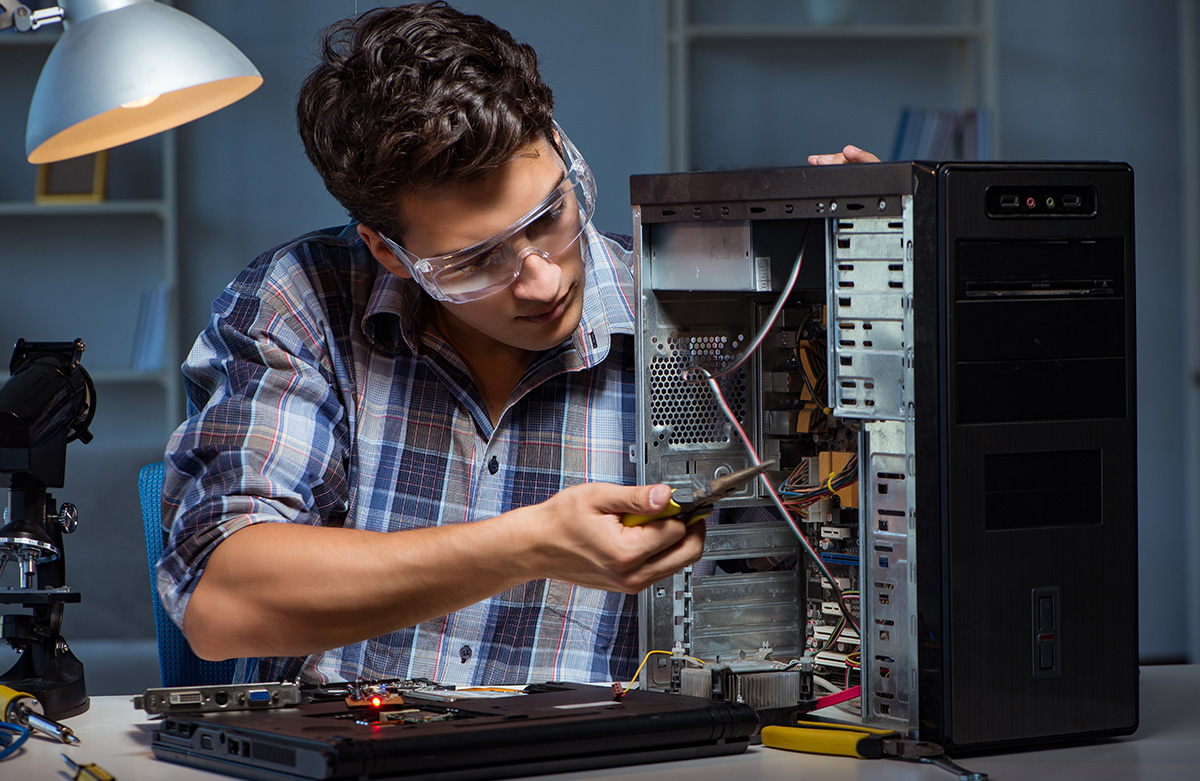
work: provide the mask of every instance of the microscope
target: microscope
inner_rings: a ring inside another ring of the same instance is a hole
[[[77,439],[87,444],[93,437],[88,429],[95,413],[95,390],[91,379],[80,363],[84,342],[28,342],[22,339],[17,342],[10,365],[10,378],[0,389],[0,484],[9,486],[9,502],[0,531],[0,574],[11,561],[19,568],[20,586],[0,589],[0,604],[5,610],[2,621],[2,638],[21,655],[12,667],[0,676],[0,683],[31,694],[42,704],[46,718],[59,719],[82,713],[89,707],[83,668],[60,633],[64,606],[80,601],[80,594],[66,587],[63,535],[76,529],[77,513],[72,504],[58,506],[46,488],[64,486],[66,444]],[[19,605],[32,612],[7,614],[8,605]]]

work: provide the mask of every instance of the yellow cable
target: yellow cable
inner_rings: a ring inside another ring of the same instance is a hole
[[[622,696],[628,693],[633,687],[637,681],[640,673],[651,655],[660,654],[673,656],[673,651],[653,650],[647,652],[638,668],[636,669],[628,686],[621,692]],[[684,656],[683,659],[702,665],[705,663],[696,657]]]

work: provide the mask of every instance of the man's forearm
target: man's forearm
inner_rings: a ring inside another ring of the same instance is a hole
[[[652,515],[665,508],[671,495],[667,486],[620,486],[593,482],[568,488],[542,503],[519,508],[488,520],[388,533],[265,522],[237,531],[215,548],[185,610],[184,631],[197,654],[210,660],[241,656],[300,656],[379,636],[462,608],[532,579],[550,578],[601,590],[635,593],[698,559],[703,552],[704,524],[687,527],[676,518],[627,527],[620,520],[624,513]]]
[[[277,523],[260,523],[233,534],[215,549],[185,611],[184,631],[194,651],[203,658],[216,659],[244,656],[300,656],[377,636],[465,607],[529,579],[512,565],[523,560],[514,519],[503,517],[482,522],[389,533]]]

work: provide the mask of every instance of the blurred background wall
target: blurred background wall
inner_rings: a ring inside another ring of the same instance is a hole
[[[994,157],[1031,160],[1099,159],[1130,162],[1136,176],[1140,538],[1140,644],[1145,661],[1200,660],[1197,621],[1197,406],[1197,291],[1196,204],[1196,24],[1191,0],[1059,0],[1008,0],[980,6],[990,60],[953,41],[839,38],[694,44],[688,93],[689,168],[802,165],[810,152],[834,151],[849,141],[889,157],[902,108],[920,103],[929,108],[960,107],[978,92],[992,97]],[[307,230],[342,223],[346,217],[312,172],[294,130],[293,95],[313,62],[317,32],[337,19],[383,4],[358,0],[178,0],[176,5],[224,34],[258,66],[266,83],[244,101],[179,129],[165,154],[173,159],[178,257],[176,355],[182,355],[205,323],[211,299],[256,255]],[[670,86],[669,3],[644,0],[455,0],[457,7],[489,17],[540,52],[542,74],[556,93],[556,116],[597,173],[600,197],[595,223],[604,230],[630,233],[628,176],[678,166],[671,140],[680,105]],[[66,608],[65,633],[89,668],[89,691],[114,694],[157,683],[149,586],[135,485],[137,466],[160,458],[167,432],[121,422],[94,443],[69,450],[67,486],[56,494],[80,505],[81,531],[67,540],[70,584],[84,593],[83,604]],[[82,217],[63,227],[0,216],[0,338],[82,338],[103,345],[114,314],[105,294],[128,278],[104,267],[125,268],[119,251],[95,256],[83,278],[66,277],[38,258],[65,233],[84,237],[75,255],[89,255],[89,235],[111,229]],[[859,0],[844,4],[845,22],[860,28],[958,24],[961,2]],[[8,78],[0,90],[0,146],[21,147],[26,106],[43,54],[0,43]],[[694,18],[715,25],[809,25],[822,22],[810,4],[773,0],[725,4],[697,0]],[[83,286],[81,333],[31,333],[53,322],[21,306],[53,307],[60,290]],[[158,171],[165,151],[157,140],[125,154],[112,186],[136,190],[140,170]],[[101,389],[101,412],[131,420],[156,391],[132,390],[123,383]],[[0,151],[0,199],[18,200],[31,177],[19,151]]]

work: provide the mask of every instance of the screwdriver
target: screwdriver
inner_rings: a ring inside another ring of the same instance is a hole
[[[79,740],[70,728],[58,722],[44,717],[41,703],[30,694],[0,684],[0,720],[35,730],[63,743],[79,744]]]
[[[74,762],[66,754],[60,754],[63,759],[74,772],[72,779],[75,781],[116,781],[115,777],[94,763],[89,763],[81,765]]]

